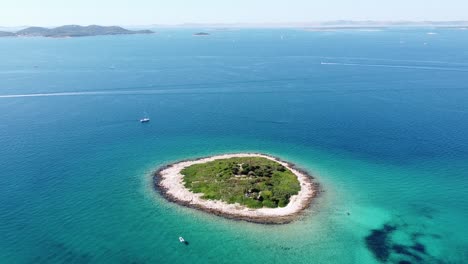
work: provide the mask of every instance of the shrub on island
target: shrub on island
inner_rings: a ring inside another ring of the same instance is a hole
[[[284,207],[289,203],[290,197],[297,194],[300,190],[300,184],[296,176],[291,171],[275,161],[261,157],[235,157],[233,158],[221,159],[189,166],[185,168],[181,171],[183,178],[185,187],[195,193],[203,193],[202,198],[212,200],[220,200],[231,204],[238,203],[249,208],[259,208],[266,207],[271,208]]]

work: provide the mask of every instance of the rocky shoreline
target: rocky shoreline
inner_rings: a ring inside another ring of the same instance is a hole
[[[264,224],[284,224],[289,223],[295,220],[302,214],[304,210],[310,207],[312,200],[319,194],[319,184],[313,181],[314,178],[305,171],[297,168],[294,164],[269,155],[254,153],[241,153],[237,154],[229,154],[206,157],[190,160],[186,160],[163,166],[153,173],[153,177],[154,187],[161,195],[169,201],[184,206],[200,210],[209,213],[231,219]],[[206,200],[201,198],[202,194],[197,193],[193,193],[184,186],[183,181],[183,175],[179,172],[184,168],[194,164],[203,163],[219,159],[226,159],[232,157],[262,157],[272,160],[281,164],[290,170],[297,176],[301,186],[301,189],[297,195],[292,196],[287,206],[282,208],[267,208],[253,209],[247,208],[238,204],[229,204],[222,201]]]

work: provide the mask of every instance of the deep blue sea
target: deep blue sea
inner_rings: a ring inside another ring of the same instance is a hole
[[[164,29],[153,35],[111,36],[61,39],[39,38],[0,38],[0,263],[360,263],[468,263],[468,31],[451,29],[395,29],[380,31],[311,32],[289,29],[265,30],[211,30],[208,37],[191,36],[200,29]],[[287,225],[263,225],[229,220],[169,203],[153,189],[151,173],[161,165],[184,159],[217,154],[248,151],[267,153],[295,163],[315,176],[323,191],[299,220]],[[140,124],[138,120],[146,114],[152,119],[149,124]],[[179,235],[189,241],[188,247],[179,243]]]

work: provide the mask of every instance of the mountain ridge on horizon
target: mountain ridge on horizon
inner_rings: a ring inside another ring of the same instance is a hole
[[[164,24],[133,25],[128,25],[125,27],[136,28],[140,28],[147,27],[152,28],[163,27],[175,28],[179,27],[183,28],[194,27],[268,27],[306,27],[349,26],[468,26],[468,20],[456,20],[436,21],[426,20],[428,21],[397,20],[393,21],[363,20],[333,20],[329,21],[307,22],[281,22],[247,23],[196,23]]]
[[[106,32],[105,30],[100,35],[135,34],[149,34],[154,32],[150,30],[140,30],[146,28],[199,28],[203,27],[208,28],[316,28],[339,27],[348,28],[367,27],[464,27],[468,27],[468,20],[459,20],[433,21],[429,20],[425,21],[399,20],[394,21],[362,20],[333,20],[329,21],[307,22],[292,22],[288,23],[284,22],[258,23],[192,23],[170,24],[125,25],[121,26],[106,26],[92,25],[83,26],[70,24],[66,25],[49,27],[29,26],[18,26],[4,27],[0,26],[0,36],[18,36],[17,33],[29,29],[35,28],[39,31],[46,32],[50,32],[51,36],[44,37],[68,37],[91,36],[95,34],[72,35],[73,32],[69,32],[71,36],[65,35],[53,35],[54,30],[59,30],[68,27],[75,27],[84,29],[89,28],[96,27],[104,29],[114,29]]]

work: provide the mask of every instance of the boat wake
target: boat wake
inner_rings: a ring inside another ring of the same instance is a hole
[[[2,95],[0,95],[0,98],[13,98],[32,97],[43,97],[64,96],[69,96],[90,95],[102,95],[123,94],[128,94],[125,92],[101,92],[97,91],[95,92],[68,92],[48,93],[42,93],[22,94]]]
[[[449,65],[468,66],[468,63],[464,62],[445,61],[437,60],[425,60],[403,59],[396,59],[382,58],[360,57],[346,57],[336,56],[338,57],[332,56],[311,56],[311,57],[323,60],[328,62],[326,63],[349,61],[349,62],[358,61],[362,61],[386,63],[407,63],[430,64],[438,64]]]
[[[100,91],[78,92],[68,92],[46,93],[40,93],[22,94],[0,95],[0,98],[13,98],[34,97],[51,97],[58,96],[56,97],[65,96],[82,96],[105,95],[127,95],[150,94],[159,94],[170,93],[172,90],[130,90],[126,91]]]
[[[428,70],[447,71],[468,72],[468,68],[464,68],[442,67],[425,66],[409,65],[401,65],[379,64],[374,64],[352,63],[330,62],[321,62],[321,65],[326,65],[345,66],[366,67],[392,68],[410,69],[421,70]]]

